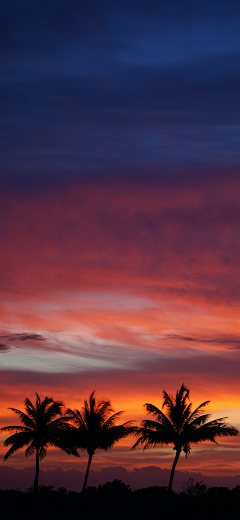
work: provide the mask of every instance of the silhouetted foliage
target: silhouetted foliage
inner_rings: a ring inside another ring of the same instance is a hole
[[[84,405],[81,411],[68,409],[66,413],[67,417],[71,419],[76,429],[74,443],[79,448],[88,451],[88,463],[83,486],[83,492],[86,488],[91,462],[96,450],[99,449],[107,450],[113,446],[116,442],[134,432],[135,430],[129,421],[120,425],[115,424],[117,420],[123,412],[121,411],[111,415],[114,410],[112,409],[110,401],[96,401],[95,395],[95,391],[93,391],[88,400],[84,400]]]
[[[132,448],[133,449],[140,445],[144,445],[144,449],[157,446],[173,444],[176,453],[171,472],[168,489],[171,491],[175,469],[182,450],[187,457],[190,453],[190,445],[193,443],[197,444],[205,441],[216,442],[216,436],[234,436],[239,435],[239,431],[234,427],[225,422],[226,417],[208,421],[211,415],[203,413],[203,409],[210,401],[204,402],[200,405],[192,412],[192,404],[189,400],[189,390],[182,384],[180,390],[176,392],[176,397],[170,396],[164,389],[163,396],[164,398],[162,408],[166,408],[167,412],[166,415],[154,405],[147,403],[144,405],[148,414],[150,414],[157,420],[144,420],[141,426],[138,430],[138,439]]]
[[[124,501],[127,498],[131,492],[130,486],[125,484],[120,480],[115,479],[115,480],[111,482],[107,482],[103,485],[99,486],[98,490],[104,495],[113,497],[114,495],[119,496],[121,496]]]
[[[26,458],[36,452],[36,474],[34,482],[34,491],[38,492],[39,468],[39,461],[43,459],[46,455],[48,445],[54,446],[60,448],[69,454],[79,456],[77,449],[73,446],[71,433],[73,428],[68,424],[68,420],[62,416],[64,406],[61,401],[55,401],[51,398],[47,397],[42,401],[36,392],[36,399],[35,406],[27,397],[25,401],[25,413],[20,410],[13,408],[8,408],[18,415],[23,425],[9,426],[1,428],[1,432],[9,431],[14,433],[4,441],[4,446],[11,446],[5,455],[3,460],[6,460],[17,451],[27,445],[25,452]]]
[[[1,513],[4,519],[9,520],[15,518],[21,519],[32,518],[39,520],[51,520],[56,518],[62,520],[68,518],[95,520],[131,520],[135,519],[144,520],[151,517],[172,520],[178,518],[186,520],[214,520],[239,519],[239,508],[240,486],[238,486],[231,491],[226,488],[206,488],[203,493],[198,493],[199,487],[205,484],[192,481],[189,485],[194,492],[189,494],[184,492],[178,494],[173,492],[169,495],[167,487],[154,486],[133,491],[119,479],[97,487],[87,487],[85,493],[70,492],[60,489],[55,489],[51,486],[39,486],[39,494],[10,490],[0,491]]]
[[[204,493],[206,493],[207,489],[206,485],[202,482],[204,481],[196,481],[192,478],[189,478],[187,482],[184,484],[183,488],[183,492],[191,496],[199,496],[203,494]]]

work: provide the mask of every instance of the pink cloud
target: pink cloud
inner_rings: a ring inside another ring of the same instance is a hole
[[[240,182],[233,178],[226,184],[215,177],[213,184],[171,186],[167,183],[143,184],[78,185],[53,191],[21,195],[6,194],[2,197],[3,237],[0,248],[1,286],[1,336],[8,336],[1,340],[0,361],[5,367],[1,374],[1,425],[10,418],[7,406],[22,407],[25,396],[34,397],[34,391],[62,399],[70,406],[77,406],[95,388],[100,395],[111,398],[115,409],[126,409],[126,419],[143,419],[142,405],[147,401],[161,405],[163,387],[173,393],[184,381],[190,388],[193,401],[197,404],[206,399],[211,399],[211,412],[234,417],[234,424],[240,423],[237,415],[239,388],[239,260],[240,256],[238,195]],[[50,368],[54,362],[59,368],[58,374]],[[75,367],[75,372],[69,372],[68,363]],[[230,456],[229,450],[224,459],[226,464]],[[37,334],[45,339],[39,342]],[[11,360],[15,356],[15,366]]]

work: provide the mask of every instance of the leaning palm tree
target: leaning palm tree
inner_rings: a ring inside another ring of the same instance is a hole
[[[86,489],[91,462],[96,450],[101,449],[106,450],[110,448],[119,440],[127,436],[135,431],[130,422],[126,422],[120,425],[115,425],[116,421],[123,412],[121,411],[111,415],[114,410],[112,409],[110,401],[106,401],[102,400],[96,401],[95,395],[95,391],[93,391],[88,399],[84,400],[84,405],[80,411],[76,409],[74,410],[69,409],[66,413],[67,417],[71,419],[76,429],[74,444],[79,448],[87,451],[88,455],[88,462],[83,485],[82,492]]]
[[[14,433],[4,441],[4,446],[11,446],[5,455],[3,460],[6,460],[17,451],[27,445],[25,452],[26,457],[36,453],[36,471],[34,483],[34,491],[38,492],[39,470],[39,461],[43,459],[46,455],[48,445],[54,446],[60,448],[69,454],[72,454],[79,457],[78,453],[72,442],[72,432],[73,428],[69,425],[67,419],[62,416],[64,407],[62,401],[55,401],[51,398],[47,397],[42,401],[36,392],[36,399],[35,406],[27,397],[25,401],[25,413],[20,410],[13,408],[9,408],[18,415],[23,425],[12,426],[8,426],[1,428],[1,432],[9,431]]]
[[[139,445],[144,445],[144,449],[161,445],[166,445],[173,444],[173,448],[176,452],[170,476],[168,490],[171,491],[175,469],[182,450],[187,457],[190,453],[190,445],[193,443],[197,444],[205,441],[216,442],[215,438],[218,436],[235,436],[239,435],[239,431],[234,427],[225,422],[226,417],[208,421],[210,414],[203,413],[203,408],[211,401],[205,401],[192,412],[192,404],[189,400],[189,390],[182,384],[180,390],[176,392],[176,397],[171,396],[164,390],[163,395],[164,399],[162,408],[166,407],[166,416],[160,409],[153,405],[148,403],[144,405],[148,414],[151,414],[156,420],[144,420],[137,432],[138,438],[132,449]]]

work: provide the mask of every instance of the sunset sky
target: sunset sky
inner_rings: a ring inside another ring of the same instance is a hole
[[[163,388],[172,394],[185,382],[195,406],[209,399],[208,411],[216,418],[226,416],[233,425],[240,427],[240,166],[239,85],[240,57],[240,1],[114,0],[1,0],[1,101],[0,144],[1,148],[0,237],[0,352],[1,426],[17,423],[9,407],[22,408],[26,396],[34,400],[35,392],[63,400],[67,406],[80,408],[84,399],[95,389],[97,397],[110,398],[115,411],[125,410],[124,420],[133,419],[138,424],[144,418],[143,403],[149,402],[161,407]],[[193,449],[189,459],[180,458],[178,469],[195,470],[214,475],[240,475],[240,437],[221,441],[219,446],[202,445]],[[108,452],[95,454],[94,469],[118,465],[131,468],[153,465],[170,469],[174,453],[171,448],[130,452],[131,440],[125,441]],[[41,467],[86,468],[86,455],[80,461],[59,451],[50,450]],[[16,468],[34,465],[34,458],[25,459],[22,451],[3,464]],[[0,448],[1,461],[5,451],[2,434]]]

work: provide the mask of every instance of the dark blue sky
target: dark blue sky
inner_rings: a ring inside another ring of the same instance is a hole
[[[38,178],[93,177],[107,175],[150,177],[195,175],[196,171],[202,175],[225,174],[235,171],[239,164],[239,154],[240,6],[239,2],[203,1],[182,2],[176,1],[50,1],[2,0],[0,8],[1,16],[1,81],[2,111],[0,132],[2,178],[6,180],[13,177],[25,182]]]
[[[240,179],[239,172],[240,2],[225,1],[77,0],[0,0],[1,94],[0,145],[1,149],[0,198],[0,384],[1,404],[0,427],[12,422],[10,407],[22,408],[25,398],[35,399],[35,392],[62,400],[72,408],[78,408],[95,388],[99,398],[111,398],[115,410],[126,410],[125,420],[143,420],[143,402],[162,406],[162,389],[174,394],[183,382],[191,389],[191,399],[196,405],[211,398],[210,413],[229,418],[230,423],[239,426],[240,364],[240,276]],[[239,442],[236,438],[236,443],[217,447],[218,452],[200,448],[188,463],[181,457],[179,468],[239,475]],[[171,468],[173,452],[159,450],[159,455],[138,451],[131,460],[129,449],[121,447],[108,458],[97,458],[100,468],[110,464],[131,467],[150,464]],[[59,452],[46,456],[48,467],[72,467],[68,457],[59,461]],[[20,467],[26,463],[20,451],[10,462]],[[0,459],[6,451],[0,438]],[[83,471],[87,462],[82,456],[79,467]]]

